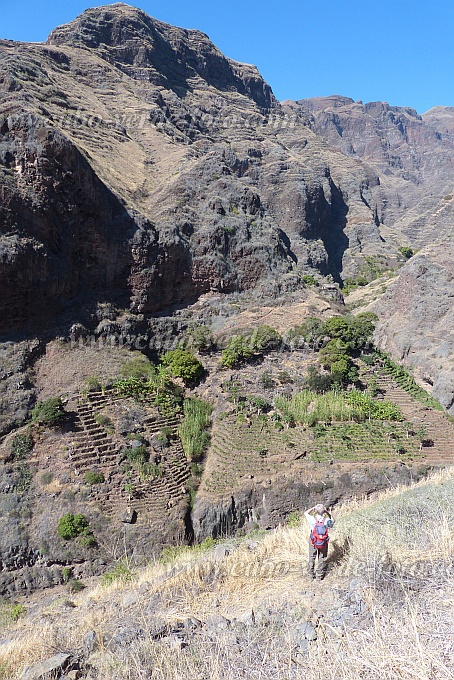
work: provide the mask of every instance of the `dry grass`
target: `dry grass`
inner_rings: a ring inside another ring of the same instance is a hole
[[[402,680],[446,680],[453,677],[453,626],[452,567],[454,515],[453,502],[454,468],[443,471],[410,488],[393,489],[366,500],[347,503],[337,512],[336,530],[332,532],[331,569],[325,581],[314,585],[302,576],[307,544],[307,527],[281,527],[259,538],[240,541],[230,555],[217,558],[215,552],[185,551],[171,564],[154,563],[128,581],[118,580],[106,588],[99,586],[71,597],[72,606],[63,597],[23,618],[8,631],[9,640],[0,645],[0,678],[18,678],[22,667],[60,651],[81,649],[86,632],[93,630],[102,644],[89,660],[102,680],[183,679],[290,678],[352,680],[359,678]],[[209,626],[191,635],[186,646],[174,634],[155,640],[152,633],[157,620],[174,626],[190,617],[207,623],[213,615],[222,615],[233,622],[233,626],[211,630]],[[340,609],[339,593],[350,595],[360,591],[366,616],[340,625],[333,623],[332,611]],[[318,641],[310,643],[307,651],[298,654],[297,624],[309,620],[317,625]],[[108,645],[117,630],[131,628],[142,631],[123,646]],[[254,611],[255,624],[247,623]],[[246,624],[234,623],[245,617]]]

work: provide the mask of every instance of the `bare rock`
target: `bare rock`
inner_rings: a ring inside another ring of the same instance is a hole
[[[21,676],[21,680],[41,680],[43,677],[59,674],[67,667],[71,660],[71,655],[63,653],[59,653],[50,658],[24,670]]]

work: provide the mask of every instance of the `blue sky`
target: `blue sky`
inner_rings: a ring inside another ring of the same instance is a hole
[[[230,58],[256,64],[280,100],[340,94],[365,101],[383,100],[393,105],[409,106],[421,113],[436,105],[454,106],[454,0],[376,0],[370,3],[363,0],[290,0],[281,3],[264,0],[137,0],[133,3],[158,19],[187,28],[197,28],[208,34],[214,43]],[[85,9],[102,3],[72,0],[0,0],[0,37],[26,41],[43,41],[55,26],[71,20]]]

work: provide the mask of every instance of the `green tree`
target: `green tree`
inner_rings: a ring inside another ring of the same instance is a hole
[[[224,367],[231,368],[241,363],[250,359],[255,355],[249,339],[242,335],[236,335],[228,339],[227,346],[222,352],[221,362]]]
[[[58,534],[65,540],[71,540],[82,534],[87,532],[89,529],[89,521],[82,515],[65,514],[60,519],[58,525]]]
[[[295,327],[288,332],[286,338],[287,342],[290,344],[300,337],[313,349],[317,349],[322,345],[325,334],[325,325],[323,321],[316,317],[309,317],[300,325]]]
[[[194,383],[203,375],[204,369],[203,365],[195,356],[192,352],[179,348],[168,351],[161,357],[161,361],[164,366],[167,367],[171,375],[182,378],[185,383]]]
[[[330,317],[325,323],[324,328],[325,334],[332,338],[339,338],[345,341],[349,340],[349,323],[345,317],[337,316]]]
[[[277,349],[280,345],[282,341],[282,337],[275,329],[268,325],[263,325],[255,328],[250,337],[250,343],[253,350],[259,352],[268,352]]]
[[[209,327],[205,326],[206,325],[191,324],[188,329],[185,337],[183,343],[186,348],[196,351],[205,352],[215,347],[215,341],[212,333]]]
[[[305,378],[305,384],[307,388],[316,393],[319,394],[323,393],[331,389],[332,383],[332,376],[325,373],[321,373],[314,365],[308,367],[308,372]]]
[[[330,369],[333,363],[343,360],[347,360],[349,363],[349,345],[341,339],[332,339],[319,351],[319,359],[324,368]]]

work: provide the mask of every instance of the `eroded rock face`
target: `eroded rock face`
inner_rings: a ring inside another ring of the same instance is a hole
[[[155,85],[174,90],[178,88],[189,89],[193,78],[201,79],[208,85],[222,91],[235,91],[250,98],[260,107],[267,109],[277,104],[270,87],[263,79],[255,67],[235,62],[226,58],[211,42],[206,34],[199,31],[178,28],[152,18],[144,12],[123,3],[117,3],[110,6],[86,11],[74,21],[53,31],[46,42],[50,45],[67,46],[97,50],[103,58],[123,71],[134,79],[147,80]]]
[[[377,175],[347,157],[332,153],[309,128],[304,116],[297,112],[287,115],[255,68],[226,59],[203,33],[174,28],[124,4],[86,11],[72,23],[54,30],[46,45],[0,42],[0,181],[2,187],[0,281],[1,312],[0,333],[51,326],[63,318],[78,322],[81,306],[114,299],[118,307],[149,315],[175,304],[186,304],[207,291],[232,292],[255,288],[269,294],[301,288],[301,272],[312,269],[339,282],[359,254],[372,248],[388,256],[396,251],[381,240],[371,190],[378,182]]]

